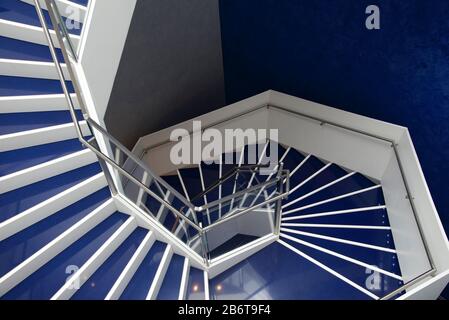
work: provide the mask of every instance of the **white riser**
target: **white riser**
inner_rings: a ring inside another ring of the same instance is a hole
[[[0,152],[15,150],[28,147],[61,141],[71,139],[77,138],[75,127],[73,123],[59,125],[43,128],[15,133],[0,136]],[[79,121],[84,136],[91,135],[86,122],[86,121]]]
[[[103,173],[100,173],[64,191],[47,200],[42,202],[35,206],[1,223],[0,224],[0,241],[1,241],[46,218],[53,214],[99,190],[106,187],[107,183]]]
[[[11,113],[53,111],[69,110],[65,96],[62,94],[50,94],[48,95],[36,95],[18,96],[14,96],[0,97],[0,114]],[[76,97],[76,94],[71,94],[72,101],[74,102],[76,108],[79,109],[79,104]]]
[[[22,281],[35,272],[53,258],[79,239],[89,231],[116,211],[116,208],[112,199],[110,199],[87,216],[67,230],[33,255],[2,277],[0,279],[0,297],[2,296]]]
[[[182,278],[181,279],[180,288],[179,293],[178,300],[185,300],[187,290],[189,274],[190,270],[190,266],[189,259],[186,257],[184,261]]]
[[[69,171],[91,164],[97,161],[96,155],[91,151],[87,149],[74,153],[68,155],[36,166],[19,171],[0,178],[0,193],[5,193],[22,187],[36,182],[44,180]]]
[[[76,21],[83,22],[86,16],[87,12],[87,7],[78,4],[70,1],[62,0],[56,0],[57,6],[62,16],[71,18],[72,19]],[[34,0],[21,0],[21,1],[29,4],[34,6]],[[47,10],[47,9],[46,5],[44,1],[40,1],[41,8]],[[76,10],[78,11],[76,15],[72,15],[72,11],[70,10]]]
[[[7,76],[11,76],[32,78],[45,79],[57,80],[59,79],[54,62],[46,62],[32,61],[22,60],[4,59],[0,59],[0,75]],[[64,76],[66,80],[71,80],[65,64],[62,64],[61,66],[63,70]]]
[[[43,33],[43,28],[39,27],[32,26],[25,24],[14,22],[2,19],[0,19],[0,35],[6,37],[47,46],[47,42]],[[80,36],[74,35],[70,35],[74,47],[78,47],[80,40]],[[49,30],[52,37],[55,47],[60,48],[55,32],[53,30]]]
[[[165,275],[170,263],[173,253],[172,247],[168,244],[165,250],[162,258],[159,265],[148,293],[146,300],[155,300],[158,294],[160,288],[163,282]]]
[[[105,300],[118,300],[127,286],[142,262],[145,258],[150,249],[156,240],[152,231],[149,231],[124,269],[116,281],[106,297]]]

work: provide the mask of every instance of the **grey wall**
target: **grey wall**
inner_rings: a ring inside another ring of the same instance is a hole
[[[138,0],[105,117],[106,126],[110,132],[129,148],[133,147],[139,137],[218,108],[225,104],[224,83],[219,10],[218,0]]]

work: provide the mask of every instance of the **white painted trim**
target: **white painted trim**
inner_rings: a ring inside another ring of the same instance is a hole
[[[31,61],[29,60],[4,59],[0,59],[0,75],[7,76],[23,77],[32,78],[46,79],[57,80],[59,79],[54,62]],[[61,66],[66,80],[70,80],[70,76],[68,72],[66,64],[62,63]]]
[[[388,231],[392,229],[388,226],[381,226],[359,225],[349,225],[327,224],[315,224],[307,223],[309,224],[299,223],[282,223],[282,226],[287,227],[300,227],[321,228],[330,228],[353,229],[357,229],[378,230],[386,230]]]
[[[149,231],[139,246],[126,266],[123,270],[118,278],[106,296],[105,300],[118,300],[127,286],[142,262],[145,258],[152,246],[156,240],[152,231]]]
[[[286,232],[295,234],[305,236],[321,239],[346,244],[375,250],[382,251],[390,253],[396,253],[396,250],[394,249],[368,244],[360,242],[343,239],[319,234],[300,231],[281,227],[281,231],[285,231]]]
[[[303,166],[305,162],[309,160],[307,159],[310,159],[311,155],[309,154],[290,172],[289,176],[290,178]],[[284,184],[286,181],[286,179],[284,179]]]
[[[63,17],[68,17],[74,21],[83,22],[86,16],[87,12],[87,7],[84,6],[79,4],[72,1],[62,0],[57,0],[55,1],[60,12]],[[19,0],[21,1],[34,6],[34,1],[32,0]],[[42,9],[47,10],[47,9],[46,5],[44,1],[40,1],[40,5]],[[72,14],[72,12],[67,10],[77,10],[80,16]]]
[[[38,95],[16,96],[10,96],[0,97],[0,114],[7,113],[37,112],[54,111],[69,111],[67,104],[64,94],[49,94],[47,95]],[[71,98],[77,109],[80,109],[79,104],[77,100],[76,94],[70,94]]]
[[[0,35],[2,36],[11,38],[37,44],[48,46],[47,42],[44,35],[42,27],[38,27],[25,24],[2,19],[0,19]],[[77,35],[70,35],[70,38],[74,46],[77,47],[80,41],[80,37]],[[54,43],[55,47],[59,48],[60,47],[54,30],[50,30],[50,34]]]
[[[3,135],[0,135],[0,152],[15,150],[29,147],[77,138],[77,134],[73,123],[69,123],[42,128]],[[91,134],[85,120],[79,122],[83,135],[87,136]]]
[[[315,194],[332,186],[350,177],[356,173],[357,172],[352,172],[331,182],[312,191],[300,197],[299,197],[283,206],[282,207],[283,209],[291,205],[307,198]]]
[[[349,209],[333,211],[303,215],[284,218],[280,219],[283,221],[301,220],[302,219],[314,218],[328,216],[344,214],[356,213],[360,212],[373,211],[379,210],[386,209],[386,205],[382,205],[378,206],[366,207],[361,208]]]
[[[364,293],[374,299],[378,300],[380,298],[379,297],[371,292],[355,283],[339,273],[311,257],[297,249],[285,242],[281,240],[278,240],[279,243],[311,262],[321,268],[335,276],[346,283]]]
[[[113,234],[83,265],[79,270],[74,273],[56,293],[52,296],[51,300],[69,300],[76,292],[96,271],[137,227],[136,220],[134,217],[129,217]],[[79,288],[75,287],[79,284]]]
[[[327,163],[327,164],[311,175],[293,188],[289,191],[289,194],[292,194],[301,187],[314,178],[332,165],[332,163]],[[288,203],[282,206],[283,209],[289,206],[294,203],[293,201],[290,203]],[[300,201],[296,199],[295,201]]]
[[[33,207],[28,209],[1,223],[0,224],[0,241],[1,241],[30,226],[52,215],[95,192],[107,186],[107,182],[102,172],[89,178],[74,186],[40,203]]]
[[[210,300],[209,282],[208,275],[208,273],[205,269],[203,272],[204,285],[205,299],[206,301]]]
[[[363,189],[359,190],[349,193],[331,198],[318,202],[311,204],[295,209],[288,211],[282,213],[282,215],[285,215],[293,213],[300,211],[317,206],[334,201],[353,196],[362,193],[370,191],[381,187],[381,185],[376,185]]]
[[[347,256],[336,252],[311,243],[293,237],[285,234],[280,233],[280,236],[287,239],[300,244],[311,248],[325,253],[336,257],[349,262],[363,267],[371,270],[388,276],[402,281],[402,277],[398,275],[382,269],[374,265],[368,264],[356,259]]]
[[[112,199],[110,199],[60,235],[5,275],[0,278],[0,297],[2,296],[40,268],[92,229],[98,224],[104,220],[117,210]]]
[[[18,171],[2,177],[0,177],[0,194],[26,186],[58,175],[93,163],[97,161],[96,155],[88,149],[85,149],[44,163]]]
[[[184,260],[182,276],[180,284],[179,294],[178,296],[178,300],[183,300],[185,299],[187,290],[190,267],[189,259],[186,257],[185,256]]]
[[[162,258],[160,262],[157,270],[152,282],[151,286],[147,295],[146,300],[154,300],[156,299],[165,276],[167,270],[170,264],[171,259],[173,255],[173,250],[171,246],[172,245],[167,244]]]

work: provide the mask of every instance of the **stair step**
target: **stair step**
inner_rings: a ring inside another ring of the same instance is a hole
[[[21,1],[13,0],[2,0],[0,7],[0,19],[2,19],[14,22],[21,23],[37,27],[41,26],[35,7],[30,5]],[[44,15],[46,19],[49,28],[53,29],[52,23],[47,11],[44,11]],[[82,26],[80,23],[80,28],[68,30],[70,34],[80,35]]]
[[[48,46],[36,44],[6,37],[0,36],[0,58],[7,59],[12,59],[34,61],[53,62],[53,60]],[[60,49],[56,49],[57,54],[59,62],[63,62],[64,60],[62,53]]]
[[[283,210],[283,214],[287,216],[309,214],[332,211],[360,208],[383,205],[385,204],[383,196],[382,189],[380,187],[372,189],[360,189],[356,191],[361,193],[354,194],[342,193],[337,189],[332,190],[338,195],[334,197],[344,196],[335,200],[333,196],[326,195],[320,196],[324,199],[321,201],[315,201],[314,197],[307,198],[307,203],[299,202]],[[291,210],[300,210],[292,213],[287,213]],[[326,193],[330,191],[327,189]]]
[[[167,244],[161,243],[163,242],[156,241],[151,248],[126,288],[120,297],[121,300],[145,300],[149,291],[155,275],[158,268]]]
[[[180,287],[183,269],[184,263],[185,258],[179,255],[174,254],[171,259],[169,267],[165,275],[164,280],[158,294],[157,299],[160,300],[177,300],[178,298]]]
[[[18,132],[23,131],[36,129],[56,125],[67,123],[71,123],[72,119],[69,111],[50,111],[48,112],[30,112],[22,113],[0,114],[0,135],[5,134],[9,134]],[[77,118],[79,121],[83,120],[83,116],[80,110],[76,110]]]
[[[104,188],[87,197],[44,219],[0,242],[0,277],[8,272],[25,260],[84,217],[109,198],[110,194],[108,188]]]
[[[377,267],[400,276],[401,274],[396,253],[394,253],[371,249],[333,241],[311,237],[305,236],[292,235],[287,233],[286,234],[307,242],[333,251],[358,260]]]
[[[290,148],[289,152],[287,154],[283,159],[284,169],[288,169],[291,174],[297,167],[305,158],[305,156],[303,155],[295,149],[294,148]]]
[[[306,182],[306,179],[302,182],[300,187],[293,191],[294,186],[291,185],[291,189],[293,192],[289,196],[289,200],[288,202],[294,199],[301,197],[310,193],[314,191],[343,177],[348,174],[347,172],[336,165],[332,164],[328,166],[318,174]]]
[[[21,77],[43,79],[48,79],[59,80],[59,76],[53,62],[32,61],[26,60],[4,59],[0,59],[0,74],[6,76]],[[61,64],[61,66],[65,79],[70,80],[70,75],[65,64]]]
[[[102,222],[91,230],[85,235],[35,272],[1,298],[8,300],[17,300],[29,299],[49,300],[65,283],[67,278],[83,265],[128,218],[128,216],[117,212]]]
[[[102,265],[76,292],[71,299],[74,300],[103,300],[135,252],[147,233],[147,230],[142,228],[137,228]]]
[[[33,26],[28,24],[25,24],[3,19],[0,19],[0,35],[6,37],[19,40],[37,44],[47,46],[48,44],[43,31],[42,27]],[[71,34],[70,37],[74,47],[78,47],[80,40],[80,36],[78,35]],[[56,34],[54,30],[50,30],[50,35],[56,48],[59,48],[59,43]]]
[[[0,209],[2,213],[0,221],[4,221],[49,198],[100,172],[101,169],[98,163],[94,163],[45,180],[5,193],[0,195]]]
[[[55,94],[62,93],[61,85],[59,80],[42,79],[21,77],[5,76],[0,76],[0,96],[17,96],[32,95]],[[66,83],[70,92],[73,94],[74,90],[71,82],[67,81]]]
[[[279,243],[275,242],[231,268],[210,280],[211,295],[214,299],[221,300],[237,299],[235,300],[256,299],[264,300],[268,299],[315,300],[320,299],[329,300],[333,299],[343,300],[350,299],[358,300],[370,299],[370,297],[301,256]],[[317,284],[325,284],[325,288],[317,288]]]
[[[303,215],[295,216],[294,214],[285,217],[282,223],[296,223],[319,224],[331,224],[354,225],[386,226],[388,226],[389,222],[386,209],[370,209],[366,211],[352,211],[348,210],[349,212],[344,211],[336,212],[324,212],[308,215]],[[375,208],[379,207],[371,207]]]
[[[188,284],[186,294],[186,300],[204,300],[205,298],[204,275],[203,271],[199,269],[190,266],[190,270]]]
[[[394,249],[394,242],[392,238],[391,230],[384,230],[356,229],[317,227],[304,227],[286,226],[282,225],[282,228],[293,230],[309,234],[315,234],[319,236],[330,237],[342,239],[381,247],[386,248]],[[284,232],[295,237],[296,235],[289,232]]]
[[[41,95],[19,96],[0,97],[0,114],[16,113],[37,112],[64,111],[68,111],[68,106],[64,94],[50,94],[48,95]],[[72,93],[71,98],[74,104],[76,109],[80,109],[77,99],[76,95]]]
[[[334,197],[349,193],[366,188],[376,185],[361,175],[356,173],[351,176],[336,183],[329,187],[302,200],[293,206],[292,207],[299,205],[304,205],[317,202]]]
[[[353,281],[360,286],[365,288],[377,296],[381,297],[397,289],[404,284],[402,281],[386,275],[347,261],[301,244],[285,239],[283,240],[309,256],[326,265],[347,278]]]
[[[52,143],[4,152],[0,152],[0,176],[4,176],[28,168],[65,156],[84,149],[78,139],[71,139]]]

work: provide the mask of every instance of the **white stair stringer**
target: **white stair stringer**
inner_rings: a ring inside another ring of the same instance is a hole
[[[5,221],[0,224],[0,241],[1,241],[48,217],[94,193],[107,186],[107,183],[104,174],[101,172],[62,192],[24,211]]]
[[[0,152],[15,150],[35,146],[77,138],[77,134],[73,123],[64,124],[31,130],[8,134],[0,136]],[[86,136],[91,135],[87,124],[85,120],[79,121],[79,122],[83,135]]]
[[[0,297],[1,297],[52,259],[104,220],[116,211],[116,208],[113,199],[109,199],[85,217],[42,248],[30,257],[24,261],[5,275],[0,278]]]
[[[59,78],[57,71],[53,62],[34,61],[25,60],[9,59],[4,59],[0,58],[0,75],[6,76],[23,77],[30,78],[47,79],[58,80]],[[70,80],[69,72],[68,72],[66,64],[61,64],[62,69],[66,80]]]
[[[106,296],[105,300],[118,300],[126,288],[130,281],[149,251],[156,240],[153,232],[149,231],[139,246],[126,266]]]
[[[0,194],[4,193],[41,181],[58,175],[93,163],[97,161],[96,155],[88,149],[85,149],[44,163],[18,171],[2,177],[0,177]]]
[[[11,38],[18,40],[47,46],[48,44],[45,38],[42,27],[38,27],[2,19],[0,19],[0,36]],[[74,46],[77,47],[80,41],[80,36],[76,35],[70,35],[70,38]],[[54,30],[49,30],[55,47],[60,47]]]
[[[10,96],[0,97],[0,114],[11,113],[34,112],[59,111],[63,111],[68,110],[67,102],[64,94],[48,94],[46,95],[37,95],[15,96]],[[76,94],[72,93],[70,96],[75,106],[78,110],[80,108],[79,104],[77,100]]]
[[[83,265],[79,270],[75,272],[65,284],[52,296],[51,300],[68,300],[81,287],[123,242],[137,227],[137,223],[135,217],[129,217],[120,227]]]

